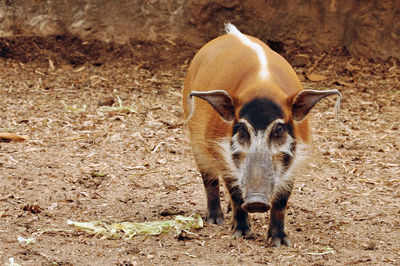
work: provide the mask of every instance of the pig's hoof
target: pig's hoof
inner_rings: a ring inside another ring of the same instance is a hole
[[[254,236],[248,224],[238,224],[233,226],[233,237],[237,239],[238,238],[242,237],[246,239],[253,239],[254,237]]]
[[[224,221],[224,218],[222,213],[209,213],[207,216],[207,223],[211,224],[222,225],[223,225]]]
[[[279,246],[284,245],[290,247],[292,246],[290,239],[286,236],[281,236],[283,237],[270,237],[270,243],[275,247],[281,247]]]

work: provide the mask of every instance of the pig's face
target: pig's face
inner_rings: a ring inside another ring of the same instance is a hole
[[[242,191],[244,202],[242,206],[243,209],[250,212],[264,212],[269,210],[271,206],[270,202],[276,190],[284,189],[291,177],[290,171],[290,167],[293,161],[296,147],[296,142],[293,135],[293,127],[291,122],[285,122],[281,108],[270,100],[262,98],[263,99],[256,99],[243,106],[239,113],[239,119],[233,124],[232,137],[230,151],[232,159],[232,167],[238,180],[238,184]]]

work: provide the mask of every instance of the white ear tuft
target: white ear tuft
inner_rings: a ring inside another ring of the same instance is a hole
[[[189,95],[188,103],[190,112],[190,114],[186,122],[188,122],[192,116],[194,112],[194,101],[193,96],[197,97],[206,101],[216,110],[222,119],[229,122],[234,119],[235,109],[232,98],[226,91],[222,90],[215,90],[211,91],[192,91]]]
[[[295,121],[300,121],[304,119],[315,104],[325,97],[336,94],[338,96],[335,107],[336,108],[337,116],[338,118],[338,112],[341,98],[341,94],[338,90],[335,89],[331,90],[324,90],[320,91],[316,90],[303,90],[297,93],[293,99],[291,105],[293,117]]]

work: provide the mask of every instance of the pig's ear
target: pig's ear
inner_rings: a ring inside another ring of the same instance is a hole
[[[335,90],[324,90],[320,91],[316,90],[302,90],[292,97],[291,104],[291,108],[293,117],[295,121],[300,121],[304,119],[315,104],[325,97],[336,94],[337,95],[340,102],[341,95],[339,91],[334,89]]]
[[[215,90],[211,91],[192,91],[189,96],[190,99],[194,96],[202,99],[207,101],[219,114],[224,120],[228,121],[232,121],[234,118],[235,109],[232,97],[225,91],[223,90]]]

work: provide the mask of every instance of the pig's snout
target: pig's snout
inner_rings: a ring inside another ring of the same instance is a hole
[[[266,152],[257,152],[250,152],[247,156],[243,174],[242,183],[244,199],[244,202],[241,206],[242,209],[250,213],[259,212],[267,212],[271,207],[270,199],[274,188],[274,176],[271,169],[273,170],[271,156]]]
[[[250,195],[246,197],[245,201],[241,206],[242,209],[246,211],[251,213],[260,212],[260,213],[267,212],[271,207],[271,205],[265,196],[261,195]]]

